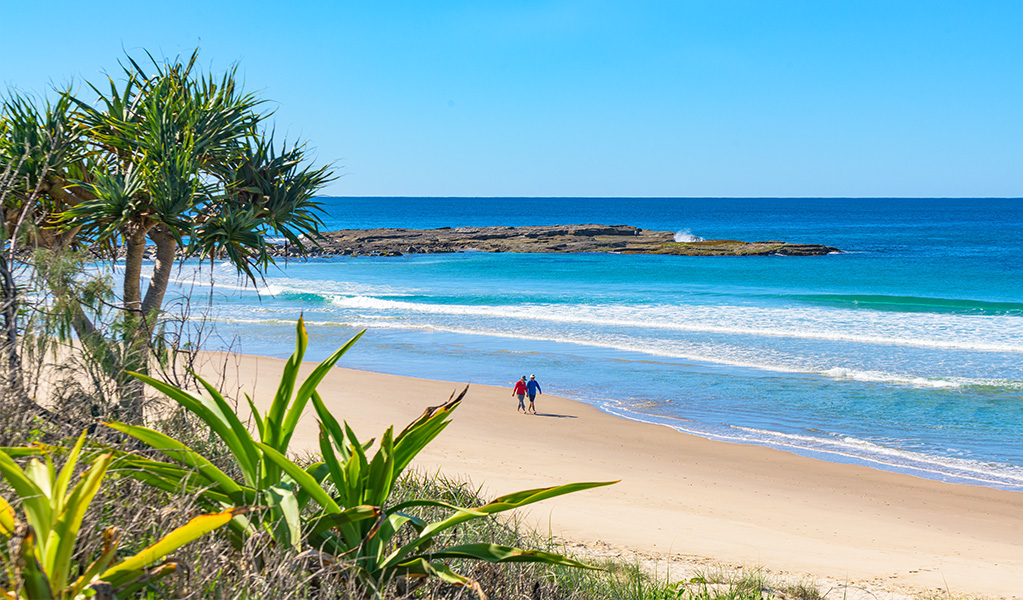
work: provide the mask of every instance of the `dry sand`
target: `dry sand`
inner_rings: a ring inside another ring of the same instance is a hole
[[[623,549],[660,560],[683,557],[691,564],[707,564],[697,557],[707,557],[724,565],[739,565],[815,578],[829,585],[852,584],[837,597],[895,598],[894,590],[958,596],[1023,598],[1023,493],[944,483],[852,465],[829,463],[768,448],[711,441],[663,427],[611,416],[589,405],[546,394],[537,397],[538,416],[519,415],[510,388],[473,385],[449,428],[423,452],[415,464],[420,468],[470,480],[492,495],[567,482],[621,480],[619,484],[538,503],[526,516],[543,530],[592,550]],[[363,438],[378,437],[389,424],[403,427],[429,406],[439,404],[463,384],[410,378],[335,368],[318,388],[337,419],[346,419]],[[283,364],[283,360],[230,354],[226,390],[246,389],[264,409],[273,395]],[[317,452],[315,420],[310,406],[292,443],[296,451]]]

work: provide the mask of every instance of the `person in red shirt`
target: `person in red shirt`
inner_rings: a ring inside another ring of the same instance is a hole
[[[515,384],[513,390],[512,395],[518,397],[518,412],[526,413],[524,402],[527,387],[525,374]]]

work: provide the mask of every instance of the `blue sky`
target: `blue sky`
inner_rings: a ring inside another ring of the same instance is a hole
[[[309,142],[320,162],[335,161],[341,176],[327,191],[332,195],[489,196],[1023,196],[1023,2],[857,1],[730,1],[306,2],[108,2],[86,8],[79,2],[0,2],[0,83],[39,94],[70,80],[102,81],[105,73],[115,74],[124,52],[172,57],[200,46],[203,65],[216,72],[237,61],[247,88],[273,101],[277,131]]]

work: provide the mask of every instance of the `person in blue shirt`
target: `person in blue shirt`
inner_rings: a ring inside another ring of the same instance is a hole
[[[542,393],[541,387],[535,379],[535,375],[531,374],[529,380],[526,384],[526,389],[529,402],[528,412],[532,414],[536,414],[534,403],[535,396],[539,393]]]

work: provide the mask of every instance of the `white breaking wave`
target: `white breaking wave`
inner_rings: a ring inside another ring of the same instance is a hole
[[[751,428],[733,426],[733,429],[753,434],[758,442],[830,453],[853,458],[865,459],[888,467],[916,469],[934,474],[943,474],[987,484],[1011,485],[1017,487],[1023,486],[1023,468],[988,463],[974,460],[945,456],[939,456],[884,446],[865,440],[847,436],[827,438],[784,433]]]
[[[689,229],[686,229],[677,231],[674,235],[674,241],[680,243],[684,243],[697,242],[704,241],[704,238],[693,235]]]
[[[454,334],[571,344],[676,359],[772,372],[827,376],[834,378],[919,388],[950,389],[978,386],[998,387],[1023,390],[1023,381],[954,377],[925,377],[869,370],[834,368],[822,371],[811,366],[792,364],[799,359],[782,353],[732,346],[712,346],[667,340],[637,340],[633,337],[604,334],[600,336],[567,334],[547,335],[535,332],[505,332],[464,326],[412,323],[399,318],[364,315],[350,315],[342,321],[306,320],[306,326],[336,327],[341,326],[362,329],[397,329],[440,332]],[[283,317],[278,319],[272,318],[217,318],[218,322],[242,324],[292,324],[293,320]]]
[[[330,302],[340,308],[370,310],[403,311],[421,314],[490,317],[610,326],[619,326],[680,331],[823,340],[899,346],[996,352],[1023,353],[1023,319],[1011,316],[974,316],[891,313],[851,313],[847,311],[808,308],[786,309],[728,306],[653,305],[636,306],[558,305],[482,306],[422,303],[382,299],[369,296],[339,296],[330,297]],[[863,330],[876,332],[864,335]]]
[[[884,446],[869,441],[848,436],[821,437],[795,434],[738,426],[727,426],[723,429],[703,427],[698,423],[683,419],[645,415],[618,401],[597,401],[598,407],[611,414],[636,421],[663,425],[683,433],[725,442],[764,445],[796,452],[837,456],[895,471],[912,472],[940,480],[951,480],[1023,490],[1023,467],[947,456],[939,456]]]
[[[877,371],[849,369],[845,368],[833,368],[822,372],[822,374],[836,379],[846,379],[858,381],[883,383],[904,385],[914,387],[923,387],[939,389],[954,389],[966,386],[989,386],[1014,387],[1013,382],[1005,380],[985,380],[973,378],[928,378],[917,376],[906,376]]]

